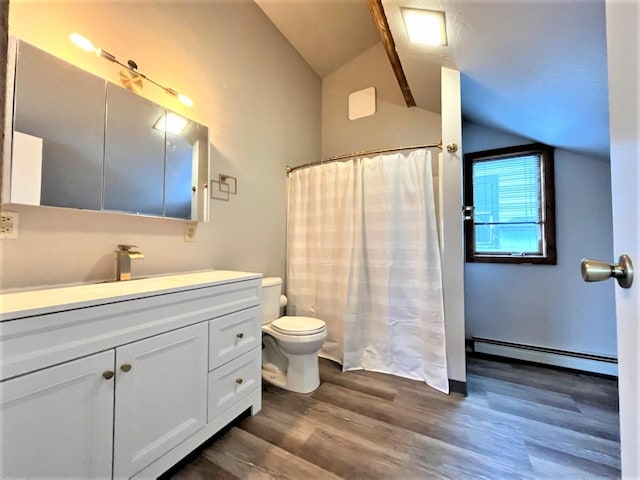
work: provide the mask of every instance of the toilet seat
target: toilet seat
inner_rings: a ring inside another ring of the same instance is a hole
[[[316,318],[297,316],[284,316],[273,321],[270,325],[275,331],[283,334],[295,336],[303,336],[316,334],[324,331],[326,327],[325,322]]]

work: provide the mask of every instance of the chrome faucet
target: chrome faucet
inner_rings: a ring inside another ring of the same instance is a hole
[[[117,273],[116,280],[118,281],[131,280],[131,260],[136,259],[143,259],[144,255],[139,251],[131,250],[138,247],[134,245],[129,245],[119,244],[115,253],[117,253]]]

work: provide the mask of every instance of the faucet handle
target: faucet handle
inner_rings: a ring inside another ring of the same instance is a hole
[[[117,245],[118,249],[119,250],[124,251],[128,251],[134,248],[140,248],[136,245],[120,244]]]

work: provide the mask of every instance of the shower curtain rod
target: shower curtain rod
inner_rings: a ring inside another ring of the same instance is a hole
[[[356,152],[327,158],[319,161],[312,162],[294,167],[286,165],[286,173],[290,173],[295,170],[308,167],[319,164],[322,164],[330,162],[346,160],[357,156],[361,156],[380,153],[385,153],[405,150],[423,148],[438,148],[442,151],[442,141],[435,144],[428,144],[408,146],[399,147]],[[455,152],[457,148],[456,144],[447,145],[447,150],[451,153]]]

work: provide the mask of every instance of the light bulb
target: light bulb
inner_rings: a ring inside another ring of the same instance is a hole
[[[73,33],[69,35],[69,37],[72,43],[78,47],[86,51],[95,53],[97,51],[92,42],[85,37],[77,33]]]
[[[190,107],[194,105],[194,102],[188,97],[182,94],[178,94],[177,97],[183,104]]]

